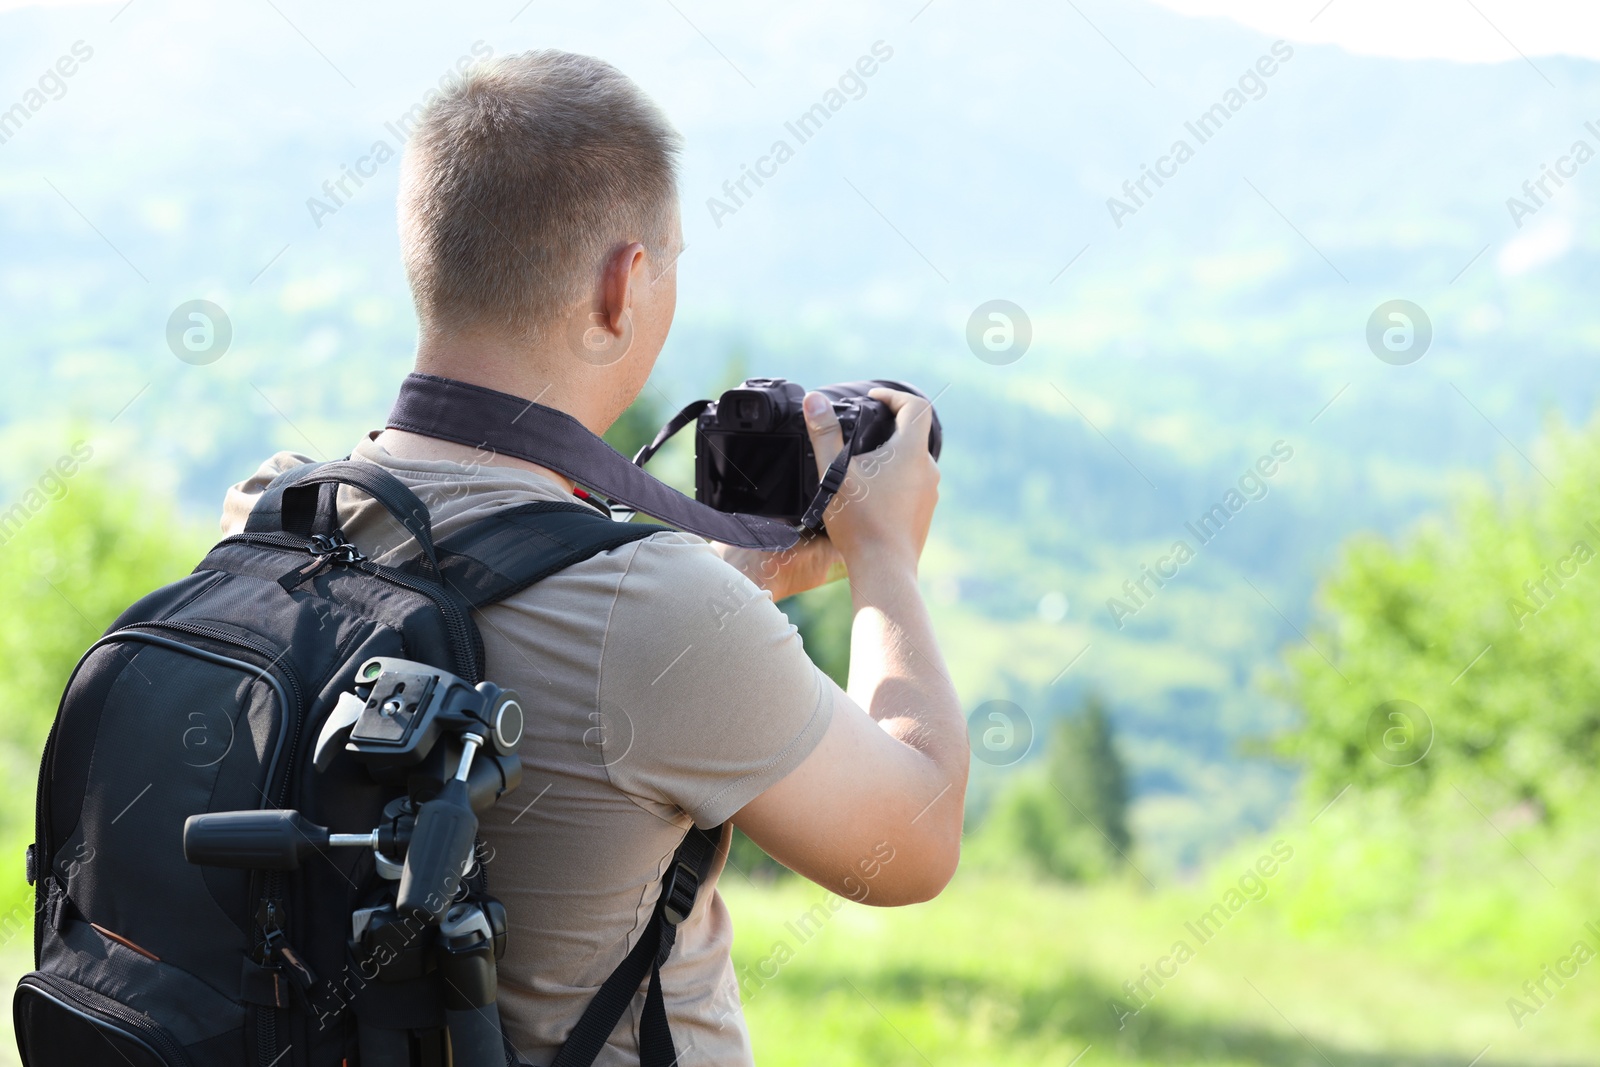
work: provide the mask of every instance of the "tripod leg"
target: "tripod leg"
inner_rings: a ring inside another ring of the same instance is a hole
[[[355,1001],[361,1067],[450,1067],[435,984],[430,973],[437,930],[412,916],[401,917],[391,902],[358,910],[352,918],[352,940],[365,975],[376,975],[377,981],[364,983],[356,992]]]
[[[495,901],[491,907],[477,903],[463,903],[453,906],[441,926],[435,955],[444,989],[444,1006],[452,1050],[452,1067],[504,1067],[506,1057],[497,1004],[497,979],[493,912],[503,931],[503,911]]]
[[[497,1005],[492,1002],[484,1006],[458,1010],[446,1009],[446,1016],[451,1048],[451,1061],[454,1067],[503,1067],[506,1057]]]
[[[364,1024],[358,1024],[358,1044],[361,1067],[411,1067],[411,1052],[409,1031],[401,1030],[382,1029]]]

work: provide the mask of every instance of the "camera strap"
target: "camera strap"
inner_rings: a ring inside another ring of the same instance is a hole
[[[623,506],[709,539],[735,546],[766,551],[786,550],[797,543],[801,531],[778,520],[750,514],[720,512],[685,495],[648,474],[568,414],[497,390],[428,374],[412,373],[405,379],[386,423],[389,427],[517,458],[548,468]]]
[[[634,456],[632,462],[641,468],[668,440],[685,427],[696,420],[712,403],[708,398],[690,402],[666,423],[651,442],[641,448]]]
[[[853,430],[850,441],[846,441],[821,478],[818,491],[802,518],[801,527],[809,531],[821,530],[824,513],[842,485],[847,472],[848,464],[854,452],[854,438],[858,430]]]

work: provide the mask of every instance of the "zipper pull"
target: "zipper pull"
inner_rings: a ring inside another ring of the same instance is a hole
[[[285,917],[281,902],[275,897],[264,897],[259,903],[255,917],[256,923],[262,930],[264,935],[269,941],[274,933],[281,934]]]
[[[358,547],[347,539],[342,530],[336,530],[333,534],[323,539],[324,545],[322,551],[336,563],[350,565],[365,562],[367,558]]]
[[[278,579],[280,586],[287,592],[291,592],[306,581],[325,570],[331,568],[331,557],[327,555],[319,555],[308,563],[289,572]]]
[[[307,581],[337,564],[350,565],[366,561],[364,554],[352,543],[345,539],[341,530],[331,535],[315,534],[311,538],[306,550],[315,557],[308,563],[289,572],[278,579],[280,586],[287,592],[291,592]]]
[[[281,930],[274,930],[269,934],[266,948],[269,965],[281,960],[287,967],[287,973],[295,983],[304,992],[308,992],[317,984],[317,976],[289,942]]]
[[[281,962],[287,965],[287,973],[303,991],[309,991],[317,982],[316,975],[288,940],[283,930],[283,914],[281,902],[270,898],[263,901],[256,915],[266,937],[263,947],[264,964],[271,966]]]

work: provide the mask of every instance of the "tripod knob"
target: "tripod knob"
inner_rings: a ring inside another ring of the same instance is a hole
[[[407,853],[395,903],[402,914],[420,914],[427,922],[436,924],[443,918],[474,860],[474,849],[478,820],[470,804],[467,783],[457,778],[448,781],[438,795],[421,806]]]
[[[192,864],[251,869],[294,870],[305,859],[329,847],[330,831],[307,820],[295,810],[269,810],[212,813],[190,816],[184,824],[183,849],[186,860]]]

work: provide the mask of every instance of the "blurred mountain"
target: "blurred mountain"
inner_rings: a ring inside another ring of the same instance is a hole
[[[280,447],[331,459],[381,419],[415,338],[392,222],[398,162],[374,157],[403,146],[403,117],[463,59],[550,46],[603,55],[658,99],[685,136],[679,320],[653,381],[666,408],[723,387],[730,361],[808,382],[900,375],[937,394],[946,429],[944,503],[923,573],[968,706],[1005,696],[1044,715],[1063,689],[1096,688],[1108,697],[1133,778],[1136,828],[1156,861],[1181,868],[1283,810],[1296,776],[1249,754],[1249,740],[1292,724],[1295,715],[1262,685],[1283,645],[1313,639],[1311,589],[1339,542],[1356,529],[1403,530],[1468,483],[1537,480],[1542,419],[1586,420],[1595,398],[1595,163],[1576,166],[1518,221],[1506,204],[1583,142],[1600,152],[1600,73],[1586,60],[1465,64],[1359,57],[1329,46],[1282,45],[1241,28],[1136,2],[816,4],[769,14],[731,3],[342,5],[276,0],[230,7],[138,0],[0,15],[0,347],[8,377],[0,398],[8,492],[17,494],[76,437],[91,436],[100,462],[209,517],[223,488]],[[1368,317],[1390,299],[1415,301],[1431,320],[1432,346],[1412,365],[1382,363],[1367,346]],[[225,309],[233,338],[222,359],[199,367],[174,358],[166,336],[175,307],[199,298]],[[969,317],[994,298],[1019,304],[1031,322],[1031,346],[1005,366],[979,360],[967,343]],[[1277,447],[1292,452],[1214,538],[1187,531]],[[1120,621],[1108,605],[1186,538],[1195,554]],[[803,140],[789,128],[819,103],[829,116]],[[980,766],[979,805],[1008,772]],[[761,161],[781,139],[793,152],[780,166]]]

